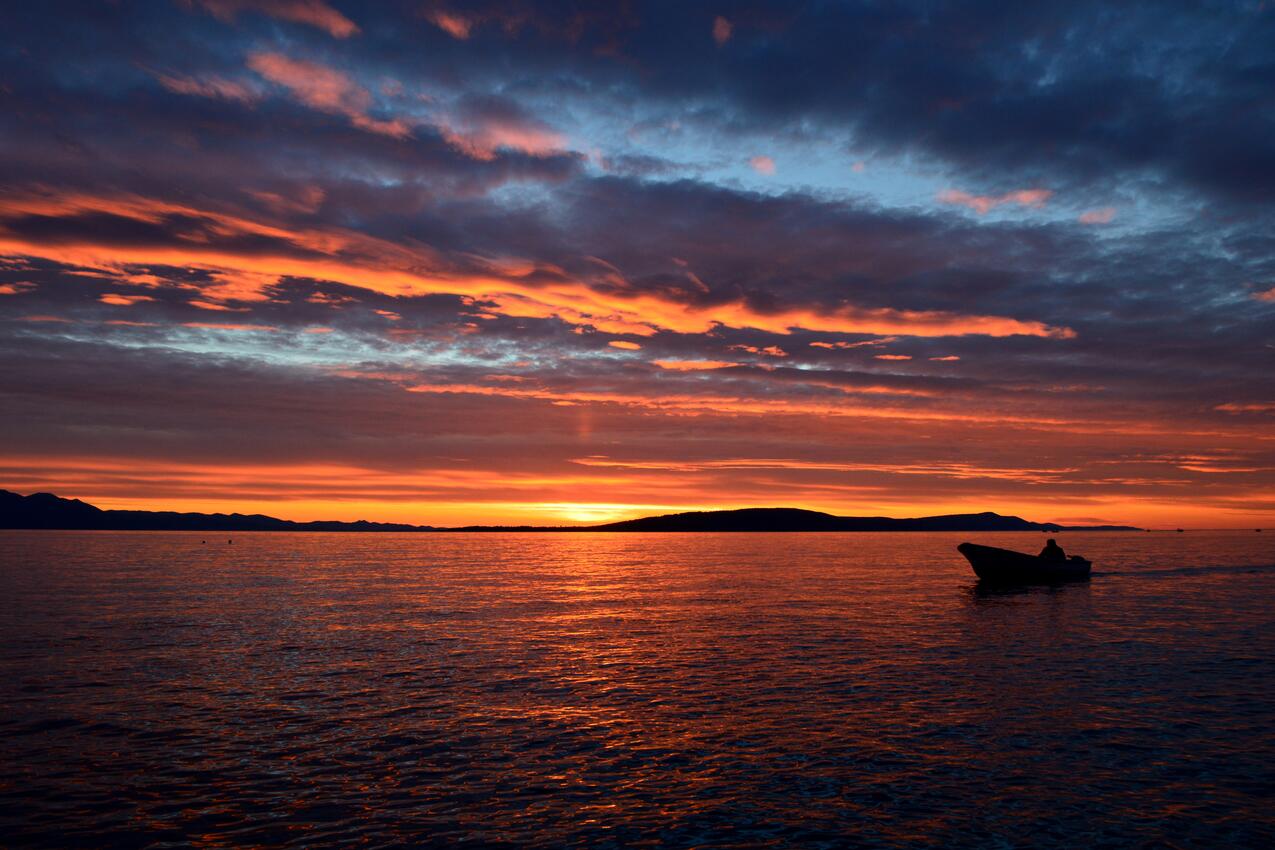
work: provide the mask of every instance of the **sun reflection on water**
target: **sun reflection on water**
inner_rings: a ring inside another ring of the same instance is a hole
[[[116,832],[135,844],[458,844],[563,847],[636,844],[988,846],[1030,839],[1033,846],[1138,845],[1169,832],[1196,846],[1254,845],[1275,826],[1264,800],[1273,741],[1271,699],[1275,541],[1259,551],[1250,536],[1075,535],[1072,542],[1100,566],[1090,584],[1002,593],[980,591],[954,548],[961,536],[937,534],[703,535],[582,534],[236,535],[235,546],[209,546],[183,534],[0,534],[0,645],[7,674],[0,686],[0,740],[15,766],[0,784],[0,829],[17,845],[99,845]],[[1038,535],[995,535],[1002,545],[1038,545]]]

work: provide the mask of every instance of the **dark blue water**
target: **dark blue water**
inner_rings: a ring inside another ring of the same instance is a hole
[[[1270,847],[1275,829],[1275,533],[1062,534],[1061,544],[1096,561],[1089,583],[1005,593],[981,592],[954,546],[963,539],[1025,549],[1040,548],[1039,534],[478,535],[238,534],[233,545],[181,533],[0,532],[0,847],[441,846]]]

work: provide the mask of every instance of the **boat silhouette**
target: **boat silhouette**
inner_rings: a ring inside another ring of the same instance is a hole
[[[976,575],[984,582],[1002,584],[1054,583],[1088,578],[1091,571],[1091,562],[1079,556],[1067,558],[1048,558],[1015,551],[965,542],[957,547],[970,563]]]

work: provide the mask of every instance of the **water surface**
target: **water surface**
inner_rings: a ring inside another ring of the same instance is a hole
[[[1275,838],[1275,533],[1062,534],[1063,546],[1096,561],[1091,582],[1013,592],[981,591],[954,546],[963,539],[1021,549],[1040,548],[1041,534],[235,534],[233,543],[189,533],[0,532],[0,830],[5,846],[165,847],[258,845],[469,846],[1184,847],[1269,846]]]

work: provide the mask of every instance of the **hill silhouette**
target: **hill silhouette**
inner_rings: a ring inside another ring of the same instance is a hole
[[[430,531],[431,527],[396,523],[320,521],[312,522],[294,522],[259,514],[183,513],[166,511],[104,510],[77,499],[64,499],[48,493],[36,493],[26,497],[6,490],[0,490],[0,528],[15,529],[227,531]]]
[[[916,518],[866,517],[842,517],[816,511],[793,508],[749,508],[747,509],[682,513],[636,519],[595,526],[592,530],[607,531],[957,531],[1042,531],[1079,530],[1138,530],[1124,526],[1063,526],[1052,523],[1036,523],[1014,516],[1005,516],[990,512],[933,516]]]
[[[683,532],[834,531],[1000,531],[1141,530],[1128,526],[1063,526],[1052,523],[1039,523],[989,512],[900,519],[885,517],[841,517],[816,511],[793,508],[759,508],[670,514],[590,526],[492,526],[480,525],[451,528],[398,523],[326,521],[296,522],[259,514],[185,513],[166,511],[104,510],[77,499],[65,499],[45,492],[26,496],[0,489],[0,528],[12,529],[228,531],[327,531],[350,532],[543,531]]]

